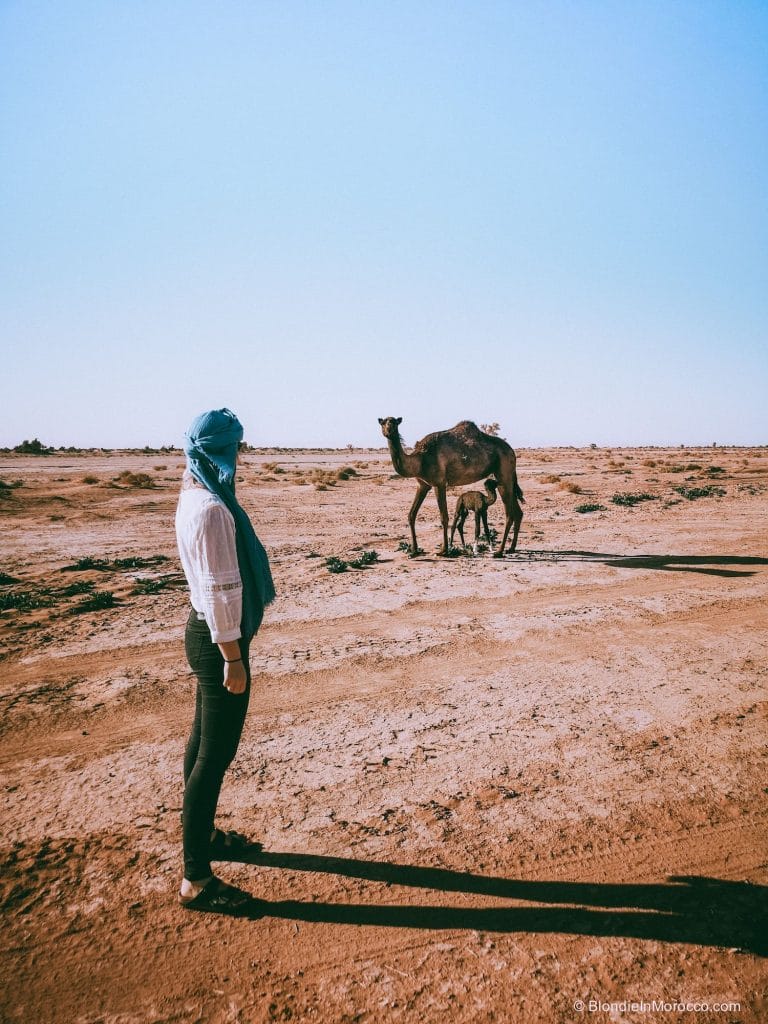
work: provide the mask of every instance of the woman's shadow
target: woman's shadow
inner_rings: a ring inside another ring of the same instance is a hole
[[[297,853],[268,852],[255,843],[250,852],[236,858],[243,863],[300,871],[331,873],[395,885],[466,893],[547,905],[497,906],[483,908],[437,905],[360,904],[254,900],[241,916],[253,919],[268,916],[300,921],[428,929],[468,929],[491,932],[559,932],[565,934],[615,936],[740,949],[762,957],[768,955],[768,886],[696,876],[670,877],[666,883],[634,884],[515,880],[443,869]]]

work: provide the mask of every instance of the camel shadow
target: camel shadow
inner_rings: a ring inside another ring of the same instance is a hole
[[[723,568],[723,566],[768,566],[768,558],[753,556],[723,555],[678,555],[660,554],[626,555],[576,550],[528,550],[518,550],[508,561],[549,562],[592,562],[618,568],[689,572],[725,577],[745,577],[755,575],[756,570]]]
[[[495,906],[482,908],[438,905],[361,904],[255,900],[244,916],[255,919],[267,916],[297,921],[424,929],[464,929],[492,932],[531,932],[632,938],[741,949],[761,957],[768,956],[768,886],[696,876],[675,876],[662,883],[640,884],[518,880],[444,869],[299,853],[270,852],[255,848],[252,853],[236,858],[243,863],[297,871],[329,873],[386,884],[464,893],[542,904],[546,906]]]

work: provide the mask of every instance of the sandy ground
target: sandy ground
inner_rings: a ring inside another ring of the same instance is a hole
[[[249,453],[244,459],[240,494],[272,556],[279,596],[253,649],[254,690],[243,742],[222,794],[219,822],[261,839],[265,851],[252,862],[221,864],[219,873],[259,898],[243,920],[197,915],[179,908],[181,759],[194,696],[181,642],[188,601],[175,556],[173,521],[181,459],[178,453],[0,456],[3,596],[0,630],[3,830],[0,1018],[23,1024],[300,1021],[749,1022],[768,1019],[765,743],[768,449],[558,450],[518,451],[520,480],[527,500],[518,553],[503,559],[433,556],[440,538],[436,503],[429,497],[418,520],[424,558],[410,559],[399,549],[415,484],[394,477],[385,451]],[[330,574],[323,559],[374,549],[381,560],[367,569]],[[709,1004],[709,1009],[591,1009],[590,1000]],[[313,469],[331,474],[347,465],[357,474],[318,490]],[[113,594],[114,607],[76,611],[95,591]],[[654,494],[633,507],[611,503],[614,493]],[[85,557],[105,560],[107,567],[64,570]],[[687,499],[674,488],[718,489]],[[138,487],[132,474],[149,474],[154,487]],[[498,502],[489,516],[499,530],[504,516]],[[605,508],[579,514],[585,502]]]

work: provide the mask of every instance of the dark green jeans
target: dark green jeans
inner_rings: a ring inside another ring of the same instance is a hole
[[[197,679],[195,714],[184,757],[184,794],[182,816],[184,860],[184,877],[195,882],[211,875],[210,844],[217,804],[224,775],[235,756],[241,736],[248,706],[250,691],[250,670],[248,664],[248,644],[241,640],[240,647],[247,674],[247,685],[243,694],[232,694],[224,686],[224,660],[217,644],[213,642],[207,623],[198,619],[193,608],[186,626],[185,645],[187,660]]]

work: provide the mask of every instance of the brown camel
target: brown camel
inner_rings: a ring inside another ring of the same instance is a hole
[[[464,524],[470,512],[474,512],[475,526],[474,551],[477,555],[480,532],[480,526],[482,522],[489,549],[493,549],[488,525],[487,510],[497,500],[497,483],[495,479],[489,477],[484,484],[484,492],[472,490],[462,493],[458,498],[450,535],[450,545],[452,549],[455,532],[458,528],[462,546],[466,546],[463,530]]]
[[[378,420],[387,441],[394,469],[400,476],[417,478],[418,489],[409,513],[413,554],[418,551],[415,529],[416,516],[429,490],[435,488],[443,530],[443,547],[439,554],[448,555],[448,514],[446,492],[448,487],[473,483],[491,475],[495,476],[506,514],[506,523],[501,545],[493,557],[502,557],[511,525],[515,524],[510,551],[515,550],[523,514],[519,503],[525,499],[517,481],[515,452],[503,439],[483,432],[471,421],[462,421],[451,429],[430,434],[418,441],[409,455],[403,449],[398,428],[403,418],[388,417]]]

